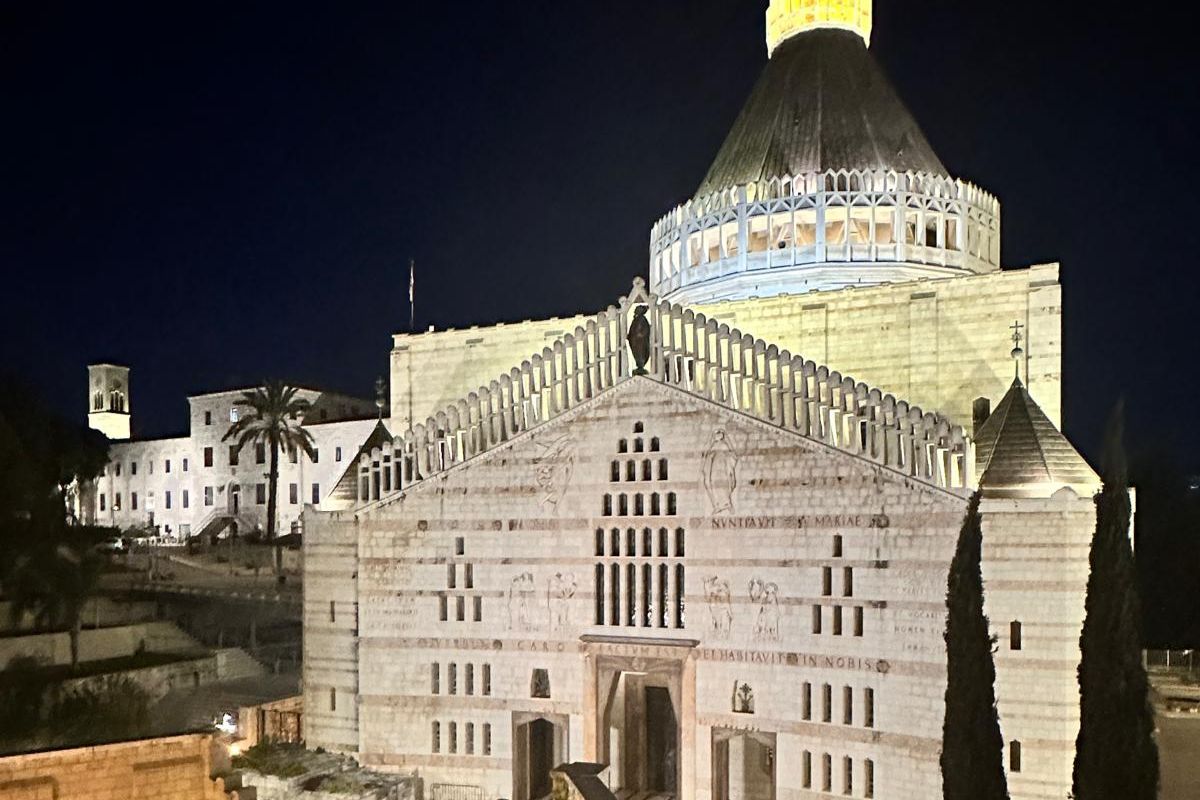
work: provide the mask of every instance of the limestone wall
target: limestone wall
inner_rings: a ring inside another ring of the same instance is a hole
[[[1009,789],[1014,800],[1061,800],[1070,790],[1079,715],[1077,671],[1088,574],[1090,542],[1095,528],[1095,508],[1091,498],[1080,498],[1064,488],[1053,499],[983,500],[985,606],[997,644],[996,656],[998,705],[1009,773]],[[1020,772],[1012,771],[1012,742],[1020,742]]]
[[[180,652],[199,649],[199,645],[171,622],[151,622],[140,624],[80,631],[80,660],[84,662],[127,657],[142,649],[152,652]],[[70,640],[67,632],[0,637],[0,669],[17,656],[31,656],[48,665],[70,664]]]
[[[1026,338],[1022,377],[1042,409],[1061,429],[1061,290],[1056,263],[983,275],[727,302],[695,309],[717,320],[931,411],[938,411],[969,428],[973,400],[984,395],[997,403],[1013,380],[1011,325],[1019,320]],[[395,337],[391,360],[392,430],[404,430],[411,418],[419,423],[531,357],[558,336],[587,322],[584,316]]]
[[[315,514],[306,537],[306,733],[309,744],[355,747],[364,764],[418,773],[427,784],[481,786],[489,798],[514,797],[514,771],[522,770],[515,735],[521,724],[540,717],[561,724],[563,761],[606,761],[596,727],[599,696],[594,654],[653,665],[680,657],[682,797],[713,798],[713,741],[724,732],[748,732],[774,738],[778,797],[796,799],[821,790],[824,759],[829,756],[831,792],[841,794],[848,765],[854,796],[861,796],[870,762],[877,796],[925,800],[941,791],[937,762],[944,688],[943,631],[945,578],[965,502],[962,497],[925,486],[865,460],[798,437],[646,379],[635,379],[484,455],[358,513]],[[613,617],[611,585],[597,598],[596,567],[608,578],[615,564],[621,577],[651,566],[651,596],[662,589],[658,568],[684,568],[684,596],[678,605],[668,586],[667,625],[659,625],[660,602],[641,603],[645,582],[637,582],[633,610],[623,589]],[[330,693],[352,686],[357,672],[358,708],[330,710]],[[745,684],[753,698],[752,709],[738,708],[735,688]],[[538,670],[545,670],[550,697],[535,697]],[[824,686],[830,686],[829,722],[824,720]],[[806,715],[802,698],[807,683],[813,697]],[[676,530],[684,531],[685,548],[676,552]],[[634,556],[627,555],[628,530],[634,530]]]
[[[209,777],[217,770],[228,766],[221,750],[210,735],[197,734],[0,758],[0,800],[115,800],[129,798],[153,798],[157,800],[226,800],[237,795],[226,795],[222,780]]]

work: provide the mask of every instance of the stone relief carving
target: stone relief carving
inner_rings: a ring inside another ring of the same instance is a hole
[[[511,581],[508,596],[509,626],[512,631],[529,631],[534,629],[535,625],[533,613],[536,602],[536,588],[532,572],[524,572],[514,577]]]
[[[707,450],[703,453],[701,469],[704,487],[710,502],[711,512],[714,516],[734,512],[734,496],[737,486],[737,466],[739,458],[731,444],[725,428],[717,428],[712,435]]]
[[[750,581],[749,592],[752,601],[759,605],[753,630],[755,638],[761,640],[777,641],[779,637],[780,609],[779,611],[778,585],[772,582],[766,583],[757,578]]]
[[[647,306],[641,305],[634,308],[632,319],[627,334],[627,340],[634,362],[634,375],[647,375],[645,367],[650,358],[651,344],[651,325],[646,315],[649,310]]]
[[[728,581],[715,576],[703,578],[703,583],[710,619],[710,632],[715,638],[724,639],[728,638],[731,632],[733,617],[730,587]]]
[[[747,683],[735,682],[732,707],[733,713],[746,714],[754,714],[754,693],[752,687]]]
[[[569,628],[570,601],[575,594],[577,587],[577,581],[574,573],[556,573],[550,580],[548,586],[548,602],[550,618],[550,627],[552,631],[559,631]]]
[[[542,510],[557,513],[559,505],[573,478],[577,456],[577,443],[571,434],[565,433],[549,441],[537,443],[542,452],[535,460],[535,477],[539,490],[539,500]]]

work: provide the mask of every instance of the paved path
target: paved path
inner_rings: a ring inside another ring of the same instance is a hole
[[[1200,715],[1178,716],[1160,715],[1157,721],[1160,756],[1161,780],[1160,800],[1197,800],[1200,796]]]

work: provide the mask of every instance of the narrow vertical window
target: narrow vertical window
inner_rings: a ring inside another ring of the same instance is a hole
[[[660,496],[657,492],[650,494],[650,516],[656,516],[661,515]]]
[[[847,755],[843,760],[843,795],[850,796],[853,792],[853,759]]]
[[[594,590],[595,616],[595,625],[604,625],[604,617],[605,579],[604,572],[604,565],[598,564],[595,567]]]
[[[804,751],[802,761],[802,787],[807,789],[812,787],[812,753],[809,751]]]
[[[652,544],[653,534],[650,528],[644,528],[642,534],[642,557],[651,557],[653,554],[653,542]]]
[[[835,535],[833,538],[832,557],[837,558],[841,558],[843,555],[843,547],[844,543],[842,535]]]
[[[864,763],[864,797],[870,799],[875,797],[874,793],[875,775],[874,764],[873,760],[867,759]]]
[[[1010,649],[1014,651],[1021,651],[1023,648],[1023,627],[1021,622],[1017,621],[1010,622]]]
[[[653,567],[649,564],[643,564],[642,569],[642,604],[641,627],[649,627],[653,625]]]
[[[457,568],[455,564],[452,563],[447,565],[447,587],[451,589],[457,588]]]
[[[863,607],[859,606],[854,608],[854,637],[862,637],[864,634],[864,612]]]
[[[611,482],[620,482],[621,471],[620,462],[616,460],[611,462],[610,479]]]
[[[853,597],[854,593],[854,575],[852,567],[845,567],[843,570],[843,597]]]
[[[620,567],[616,564],[612,564],[610,568],[610,574],[611,584],[609,592],[610,596],[610,609],[609,624],[616,626],[620,624]]]
[[[659,529],[659,535],[658,556],[662,558],[668,557],[668,532],[666,528]]]
[[[1022,743],[1019,741],[1011,741],[1009,748],[1009,771],[1012,773],[1020,773],[1022,770]]]
[[[441,595],[439,598],[439,619],[444,622],[448,620],[448,599],[446,595]]]
[[[456,597],[456,619],[461,622],[465,620],[465,597],[461,595]]]
[[[827,597],[832,595],[832,569],[829,567],[822,567],[822,595]]]
[[[823,615],[822,610],[822,606],[818,605],[814,605],[812,608],[812,634],[822,634],[822,621]]]
[[[832,757],[828,754],[823,754],[822,759],[822,790],[829,793],[832,789]]]
[[[618,516],[628,516],[628,496],[623,493],[618,496]]]
[[[598,557],[603,557],[605,553],[604,548],[604,533],[603,529],[597,529],[595,535],[595,555]]]
[[[431,694],[436,695],[440,694],[440,665],[437,661],[431,664]]]
[[[457,663],[451,662],[448,666],[448,673],[447,677],[448,687],[448,693],[451,695],[457,695],[457,678],[458,672]]]
[[[627,460],[625,467],[625,476],[627,481],[636,481],[636,463],[632,460]]]
[[[465,728],[465,753],[469,755],[474,755],[474,744],[475,734],[474,723],[467,722]]]
[[[685,532],[683,528],[678,528],[675,532],[675,557],[680,558],[685,557]]]
[[[473,589],[474,587],[473,564],[468,563],[464,565],[464,587],[467,589]]]
[[[473,599],[473,618],[475,622],[482,622],[482,596],[475,596]]]
[[[634,497],[634,516],[641,516],[645,514],[644,501],[644,495],[638,492]]]
[[[636,594],[637,572],[636,565],[631,563],[626,565],[626,584],[625,588],[626,600],[626,615],[625,622],[626,626],[632,627],[637,625],[637,598]]]
[[[626,530],[626,538],[625,553],[626,557],[634,557],[637,555],[636,540],[636,531],[631,528]]]
[[[832,687],[828,684],[824,684],[822,688],[822,721],[828,723],[832,723]]]
[[[685,577],[684,566],[678,563],[675,567],[675,586],[674,619],[676,629],[683,629],[685,626]]]
[[[437,721],[433,721],[431,724],[431,751],[435,754],[441,753],[441,724]]]
[[[485,756],[490,756],[492,752],[492,729],[490,723],[483,723],[483,729],[482,754]]]
[[[465,688],[467,696],[473,696],[475,692],[475,673],[474,664],[468,663],[465,667]]]
[[[848,726],[853,725],[853,714],[854,696],[853,689],[849,686],[845,686],[843,690],[843,724]]]
[[[668,605],[669,583],[669,574],[667,564],[661,564],[659,567],[658,606],[659,612],[659,627],[669,627],[669,622],[668,618],[669,612]]]
[[[668,462],[666,458],[663,458],[658,460],[658,480],[663,481],[668,480],[669,473]]]
[[[458,751],[458,735],[457,722],[452,721],[449,725],[449,752],[455,755]]]
[[[331,600],[329,604],[329,623],[336,623],[336,602]]]
[[[875,692],[873,688],[865,688],[863,694],[863,725],[867,728],[875,728]]]
[[[482,668],[482,692],[484,696],[490,696],[492,693],[492,681],[491,664],[484,664]]]
[[[843,610],[841,606],[834,606],[832,610],[833,612],[833,636],[841,636],[843,632]]]
[[[667,515],[677,515],[677,500],[675,492],[669,492],[667,495],[667,509],[666,511]]]
[[[808,681],[802,684],[801,704],[802,720],[812,720],[812,685]]]
[[[330,711],[337,711],[337,694],[335,688],[331,688],[329,697],[330,701]]]

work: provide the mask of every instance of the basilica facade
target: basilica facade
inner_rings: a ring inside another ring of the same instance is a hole
[[[944,634],[947,574],[968,498],[983,491],[985,604],[996,638],[997,693],[1011,795],[1020,800],[1067,797],[1078,722],[1076,671],[1097,476],[1061,433],[1061,301],[1056,264],[1000,270],[1000,203],[985,191],[950,175],[870,54],[871,0],[772,0],[767,15],[769,64],[695,196],[652,226],[648,277],[599,310],[567,318],[394,337],[389,426],[376,427],[332,489],[323,511],[305,511],[305,738],[310,745],[353,753],[364,765],[418,776],[428,797],[533,800],[551,795],[554,775],[599,781],[617,796],[713,800],[842,797],[924,800],[941,795],[939,759],[946,674]]]

